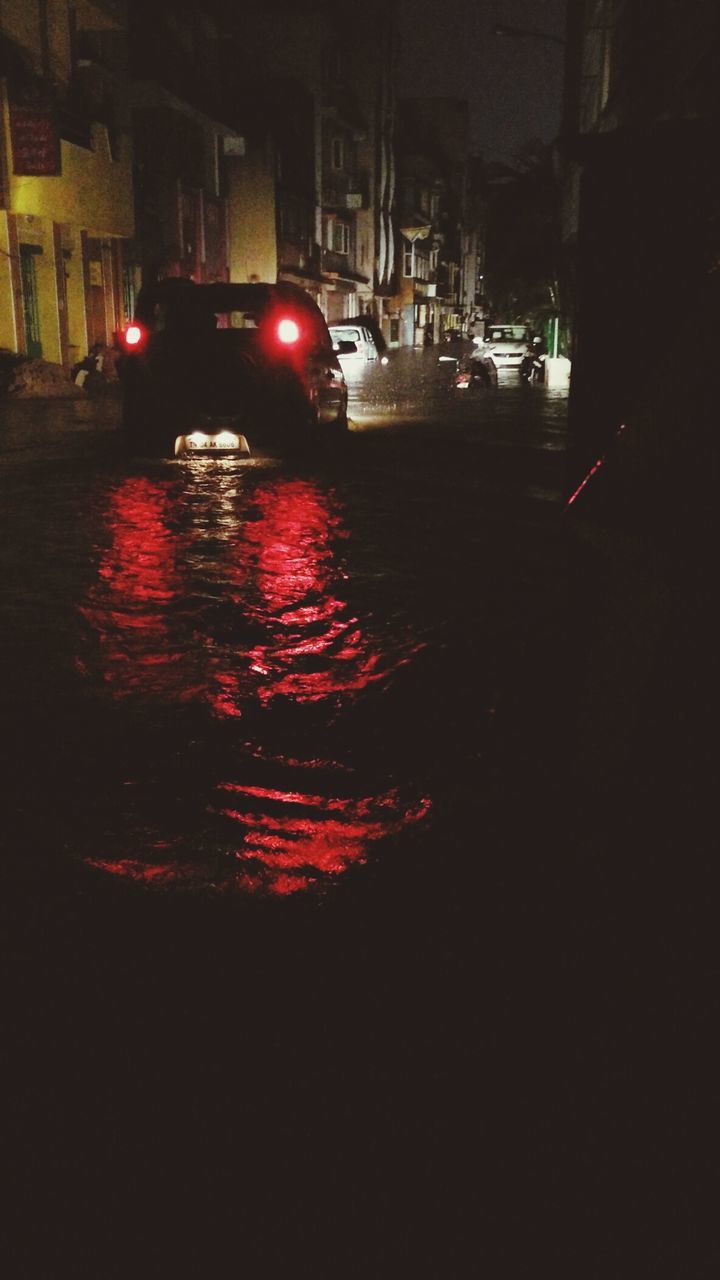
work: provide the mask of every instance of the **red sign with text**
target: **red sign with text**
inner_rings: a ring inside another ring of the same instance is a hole
[[[46,108],[36,106],[11,104],[10,113],[11,134],[13,154],[13,173],[18,176],[57,176],[61,173],[59,139],[52,112]]]

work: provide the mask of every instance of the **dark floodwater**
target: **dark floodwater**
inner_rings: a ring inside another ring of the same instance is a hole
[[[350,869],[442,837],[443,824],[459,800],[475,818],[473,838],[482,841],[482,797],[492,772],[492,733],[528,647],[551,625],[564,589],[560,506],[564,442],[565,396],[509,383],[464,399],[449,390],[450,370],[431,353],[405,353],[351,386],[352,432],[346,456],[289,467],[279,462],[128,462],[119,445],[115,404],[18,405],[5,410],[1,444],[5,491],[2,542],[4,700],[14,854],[21,861],[65,862],[156,888],[280,895],[325,891]]]

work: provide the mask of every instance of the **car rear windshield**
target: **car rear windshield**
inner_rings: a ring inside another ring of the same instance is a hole
[[[285,314],[296,319],[312,343],[328,346],[328,334],[322,314],[308,294],[302,290],[280,285],[197,285],[166,281],[141,292],[136,311],[137,318],[155,330],[167,329],[185,333],[209,333],[216,329],[255,330],[272,315],[280,318]]]
[[[492,327],[486,333],[486,340],[491,341],[502,341],[521,342],[527,339],[527,329],[523,326],[504,326],[500,327]]]

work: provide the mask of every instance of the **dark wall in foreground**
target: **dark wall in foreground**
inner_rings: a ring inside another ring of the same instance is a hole
[[[660,375],[676,369],[678,380],[704,376],[700,355],[709,329],[717,325],[717,261],[720,254],[720,164],[707,162],[713,154],[713,129],[706,122],[688,121],[660,125],[644,130],[619,130],[587,140],[584,149],[576,259],[575,342],[570,418],[572,454],[576,471],[603,451],[622,423],[641,408]]]

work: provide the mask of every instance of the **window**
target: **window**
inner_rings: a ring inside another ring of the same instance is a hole
[[[427,254],[419,251],[416,253],[415,268],[415,274],[417,278],[423,281],[427,281],[429,276],[429,267]]]
[[[41,255],[43,251],[39,245],[20,243],[19,248],[23,312],[25,325],[25,353],[32,358],[42,358],[43,352],[40,329],[40,320],[39,299],[35,259],[36,255]]]
[[[350,250],[350,230],[348,224],[335,219],[328,222],[328,248],[337,253],[345,254],[349,254]]]
[[[404,249],[403,260],[403,273],[406,278],[411,278],[414,274],[414,250],[413,246],[409,246]]]
[[[335,170],[342,170],[344,167],[344,140],[338,137],[332,138],[332,168]]]
[[[126,319],[132,318],[135,313],[135,301],[136,297],[135,280],[135,271],[133,266],[123,262],[122,271],[122,280],[123,312]],[[70,250],[63,250],[63,257],[70,256]]]

